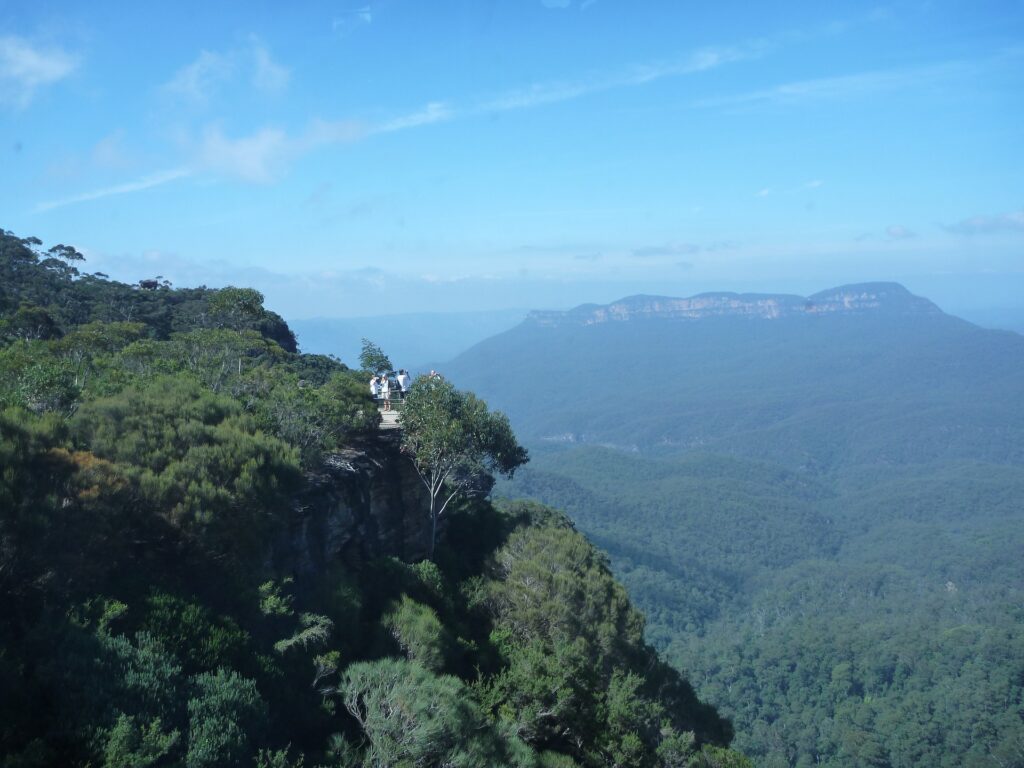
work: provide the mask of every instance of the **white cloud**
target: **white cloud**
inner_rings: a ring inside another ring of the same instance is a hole
[[[813,100],[844,100],[878,92],[919,88],[957,74],[963,74],[970,68],[959,61],[929,67],[899,70],[874,71],[785,83],[769,88],[732,95],[701,100],[694,103],[695,107],[715,107],[752,106],[760,104],[791,105]]]
[[[169,92],[195,102],[204,102],[232,76],[234,67],[230,56],[203,50],[193,62],[179,70],[163,88]]]
[[[340,15],[333,18],[332,23],[332,30],[343,37],[358,28],[372,23],[372,8],[368,5],[344,11]]]
[[[323,147],[347,144],[361,140],[374,133],[400,130],[436,120],[438,112],[429,107],[425,110],[375,126],[352,120],[327,121],[313,120],[302,133],[291,135],[277,127],[264,127],[251,134],[234,137],[227,136],[218,124],[207,126],[199,142],[186,145],[196,169],[250,183],[266,183],[274,181],[286,172],[290,163],[307,154]]]
[[[757,45],[743,48],[703,48],[672,61],[635,66],[612,75],[567,83],[542,83],[483,102],[469,110],[458,110],[441,101],[430,102],[421,109],[375,124],[351,120],[313,120],[302,134],[290,135],[280,128],[264,127],[247,135],[230,137],[216,124],[208,126],[198,140],[185,138],[182,142],[188,173],[210,173],[252,183],[268,183],[279,177],[296,158],[322,147],[355,142],[375,134],[396,132],[452,120],[465,114],[521,109],[574,98],[600,90],[640,85],[662,78],[699,72],[760,54]],[[275,62],[257,38],[251,38],[245,57],[237,51],[225,53],[202,51],[193,62],[177,72],[164,88],[194,101],[205,102],[220,88],[236,79],[245,66],[250,66],[253,86],[266,90],[286,87],[289,71]],[[165,181],[162,173],[151,177],[57,201],[61,205],[144,189]],[[366,7],[350,12],[368,23],[370,10]],[[39,208],[55,207],[50,202]]]
[[[264,128],[251,135],[238,138],[230,138],[224,135],[218,126],[207,127],[197,151],[197,163],[201,169],[255,183],[265,183],[273,180],[294,153],[295,145],[282,130],[274,128]]]
[[[43,212],[78,203],[145,190],[171,182],[191,175],[192,171],[187,168],[178,168],[151,174],[134,181],[106,187],[62,199],[42,203],[36,206],[35,212]]]
[[[804,187],[808,189],[814,189],[822,187],[825,182],[819,179],[809,180],[810,181],[805,182]]]
[[[970,235],[989,234],[1000,232],[1024,232],[1024,209],[1016,211],[993,215],[980,215],[971,217],[946,227],[948,231],[958,234]]]
[[[254,70],[252,78],[252,84],[258,90],[270,92],[277,92],[283,90],[288,84],[290,77],[290,70],[274,61],[266,47],[254,39],[251,51],[254,62]]]
[[[313,120],[302,135],[290,136],[281,129],[264,128],[250,135],[235,138],[227,137],[218,126],[208,127],[200,141],[186,144],[196,170],[213,172],[249,182],[265,183],[277,178],[291,160],[321,147],[354,142],[375,134],[396,132],[452,120],[463,114],[444,102],[435,100],[418,110],[375,124],[351,120],[328,121]],[[640,84],[668,76],[702,71],[754,54],[730,48],[726,49],[701,49],[673,62],[636,66],[612,76],[573,83],[543,83],[484,102],[469,112],[489,112],[528,108],[573,98],[595,91]],[[197,100],[204,100],[218,87],[232,78],[237,69],[234,56],[203,51],[195,62],[179,72],[167,87]],[[254,81],[262,80],[264,89],[285,86],[289,71],[275,63],[260,42],[253,37],[251,50],[255,64]],[[366,8],[351,12],[359,15],[370,11]]]
[[[166,92],[197,104],[206,103],[224,88],[246,78],[253,89],[264,92],[278,92],[286,88],[290,79],[290,70],[274,60],[268,48],[257,37],[251,36],[248,47],[219,52],[204,50],[200,52],[194,61],[178,70],[163,87]]]
[[[377,127],[374,131],[381,133],[397,131],[449,120],[454,117],[454,112],[441,102],[431,102],[422,109],[412,113],[390,120]]]
[[[530,108],[546,104],[566,101],[594,93],[621,88],[638,86],[667,78],[699,73],[730,63],[760,56],[763,47],[757,45],[736,47],[702,48],[676,59],[658,62],[635,65],[619,72],[573,81],[552,81],[536,83],[522,89],[514,90],[483,102],[476,109],[482,112],[496,112]]]
[[[40,212],[87,201],[144,190],[187,176],[206,173],[250,183],[263,184],[273,182],[286,172],[289,164],[299,157],[322,147],[355,142],[375,133],[396,131],[446,119],[450,113],[441,104],[429,104],[424,109],[375,126],[349,120],[333,121],[313,121],[301,135],[293,136],[276,127],[264,127],[250,134],[234,137],[228,135],[216,124],[207,126],[199,139],[184,139],[182,149],[189,159],[186,165],[176,169],[152,174],[136,180],[37,205],[35,211]],[[114,148],[119,137],[116,133],[108,139]]]
[[[24,39],[16,36],[0,36],[0,103],[8,103],[20,108],[26,107],[31,101],[38,89],[55,83],[67,77],[78,67],[77,57],[57,48],[44,49],[36,47]]]
[[[767,187],[761,189],[755,193],[755,196],[762,198],[767,197],[771,195],[773,191],[771,187]]]
[[[886,235],[891,239],[896,240],[909,239],[915,237],[916,233],[901,225],[889,225],[886,230]]]

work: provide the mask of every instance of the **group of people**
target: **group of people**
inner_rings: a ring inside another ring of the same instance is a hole
[[[392,398],[400,400],[405,396],[411,385],[411,378],[405,369],[401,369],[396,373],[391,372],[372,377],[370,383],[370,391],[373,398],[382,401],[384,412],[392,409],[391,402]]]

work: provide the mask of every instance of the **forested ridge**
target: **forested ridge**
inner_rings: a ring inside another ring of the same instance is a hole
[[[593,324],[524,325],[476,346],[444,369],[506,410],[531,449],[532,462],[497,491],[561,507],[610,558],[614,569],[648,619],[647,636],[736,726],[736,746],[762,766],[1024,766],[1024,408],[1024,337],[985,330],[938,312],[913,312],[922,302],[889,284],[890,311],[772,319],[633,320]],[[846,293],[870,296],[872,286],[851,286]]]
[[[297,499],[330,458],[378,442],[378,412],[365,387],[368,375],[329,357],[300,354],[288,326],[251,289],[177,289],[154,280],[132,287],[85,271],[81,253],[0,231],[0,614],[0,765],[7,766],[353,766],[744,766],[750,762],[727,747],[733,730],[644,640],[644,621],[610,573],[606,559],[561,514],[534,503],[460,499],[432,558],[367,557],[302,568],[275,548]]]

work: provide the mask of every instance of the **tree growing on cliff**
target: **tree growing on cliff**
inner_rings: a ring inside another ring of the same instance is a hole
[[[362,338],[362,348],[359,359],[363,370],[369,371],[375,375],[386,372],[391,371],[393,366],[389,358],[378,345],[366,338]]]
[[[420,377],[413,384],[401,412],[402,449],[411,459],[429,494],[431,530],[429,554],[433,559],[438,521],[456,496],[490,488],[491,475],[496,472],[510,478],[516,469],[528,460],[527,450],[519,445],[505,414],[489,412],[486,403],[471,393],[458,391],[450,382],[434,377]]]

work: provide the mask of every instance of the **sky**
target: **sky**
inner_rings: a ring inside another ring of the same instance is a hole
[[[131,282],[160,274],[177,285],[253,285],[285,319],[520,308],[562,308],[639,293],[679,295],[726,290],[807,294],[850,282],[895,280],[961,314],[1024,311],[1024,1],[756,3],[619,0],[371,0],[294,3],[95,3],[0,0],[0,228],[78,247],[87,256],[86,269]]]

